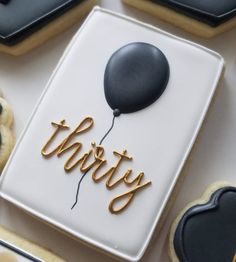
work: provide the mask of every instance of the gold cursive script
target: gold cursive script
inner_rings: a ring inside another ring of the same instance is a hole
[[[122,176],[116,178],[119,169],[123,162],[128,161],[132,161],[132,157],[128,155],[127,150],[122,151],[124,152],[113,151],[113,154],[117,159],[114,165],[105,171],[101,171],[107,164],[107,160],[104,158],[105,150],[101,145],[97,145],[93,142],[89,151],[82,155],[80,153],[83,143],[80,141],[73,142],[78,138],[78,136],[90,130],[93,126],[94,122],[91,117],[85,117],[76,127],[73,131],[68,134],[59,144],[53,147],[59,133],[70,130],[70,128],[64,119],[58,123],[53,122],[51,123],[55,130],[42,148],[41,153],[45,159],[55,155],[58,157],[68,153],[69,155],[64,165],[64,169],[67,173],[78,167],[83,174],[92,171],[92,180],[97,183],[105,179],[106,188],[110,190],[122,183],[127,186],[130,187],[128,191],[115,197],[110,202],[109,207],[110,213],[119,213],[129,206],[129,205],[135,196],[137,192],[151,185],[151,181],[143,182],[144,177],[144,173],[140,172],[135,178],[131,179],[132,169],[128,169]],[[119,205],[122,200],[123,204]]]

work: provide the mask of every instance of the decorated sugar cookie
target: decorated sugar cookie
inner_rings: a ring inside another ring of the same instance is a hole
[[[236,187],[226,183],[218,183],[209,187],[203,196],[198,200],[190,204],[185,208],[174,222],[171,229],[170,238],[170,254],[172,262],[209,262],[222,261],[236,262],[236,214],[235,210],[236,204]]]
[[[96,2],[96,0],[42,0],[38,1],[26,0],[2,0],[0,3],[0,52],[8,53],[14,55],[21,55],[40,45],[50,38],[65,30],[80,20],[92,7]]]
[[[206,0],[202,1],[198,0],[122,0],[126,3],[137,8],[147,12],[158,17],[187,31],[200,36],[209,38],[219,34],[232,28],[236,26],[236,2],[233,0]]]
[[[162,219],[167,213],[165,207],[172,196],[171,192],[181,175],[181,171],[193,146],[220,78],[223,72],[224,62],[220,55],[208,49],[181,39],[151,26],[103,9],[95,8],[84,24],[75,36],[61,60],[14,151],[9,163],[4,170],[0,184],[0,192],[4,199],[24,208],[28,212],[59,229],[88,244],[126,261],[140,261],[154,232],[154,228],[160,229]]]

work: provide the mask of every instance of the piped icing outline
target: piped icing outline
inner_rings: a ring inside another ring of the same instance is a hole
[[[210,212],[210,211],[218,209],[220,206],[220,202],[221,198],[224,194],[230,192],[234,192],[236,195],[236,188],[232,186],[223,186],[211,193],[209,200],[205,203],[201,204],[196,204],[185,211],[185,212],[178,223],[178,224],[175,231],[173,239],[173,244],[175,252],[180,262],[191,262],[187,256],[184,243],[184,233],[186,226],[186,225],[191,218],[202,214],[203,213]],[[233,260],[233,255],[232,258]]]
[[[183,13],[183,14],[200,21],[205,23],[211,26],[212,27],[216,27],[220,25],[234,17],[236,14],[236,4],[235,2],[235,7],[233,10],[226,12],[222,10],[222,14],[221,15],[217,15],[212,12],[212,13],[208,12],[196,7],[192,7],[191,4],[189,4],[181,3],[181,0],[148,0],[151,2],[155,4],[163,5],[164,6],[175,10],[175,11]],[[215,0],[211,1],[214,2]]]
[[[52,10],[51,10],[32,21],[27,23],[19,29],[11,32],[6,35],[3,35],[0,31],[0,43],[5,45],[10,46],[17,44],[26,38],[33,33],[52,21],[53,20],[62,15],[67,11],[80,4],[86,1],[87,0],[65,0],[65,2]],[[6,5],[4,3],[4,8],[9,8],[10,3]],[[22,1],[24,0],[19,0]]]

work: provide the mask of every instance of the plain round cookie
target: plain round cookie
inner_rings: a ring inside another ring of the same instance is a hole
[[[0,171],[2,170],[8,159],[13,148],[14,144],[14,138],[11,130],[7,127],[3,125],[0,125]]]
[[[7,101],[1,97],[0,98],[0,124],[10,128],[12,126],[13,120],[13,113],[11,108]]]

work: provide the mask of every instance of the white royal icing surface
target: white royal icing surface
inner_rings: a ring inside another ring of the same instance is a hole
[[[181,39],[153,27],[103,9],[95,8],[70,44],[55,71],[13,153],[1,179],[1,196],[27,211],[89,243],[131,261],[136,261],[142,257],[151,237],[195,139],[206,113],[224,66],[224,62],[221,56],[214,52],[190,42]],[[170,78],[166,91],[154,104],[135,113],[121,115],[116,119],[115,126],[103,144],[108,162],[114,165],[115,159],[111,151],[127,149],[134,160],[123,165],[122,172],[131,167],[136,175],[140,170],[145,172],[145,181],[151,180],[153,184],[137,194],[128,209],[118,215],[111,214],[108,210],[108,204],[112,198],[126,191],[122,186],[110,191],[106,189],[103,182],[95,184],[89,174],[83,181],[80,192],[78,205],[72,210],[78,181],[81,176],[79,168],[66,175],[63,168],[66,157],[45,159],[41,155],[41,149],[53,131],[50,122],[65,119],[72,129],[86,116],[93,116],[95,124],[91,131],[78,138],[83,144],[83,153],[88,150],[92,141],[98,142],[110,126],[112,117],[112,112],[105,99],[103,88],[104,71],[109,58],[117,49],[131,42],[146,42],[157,46],[167,57],[170,67]]]

